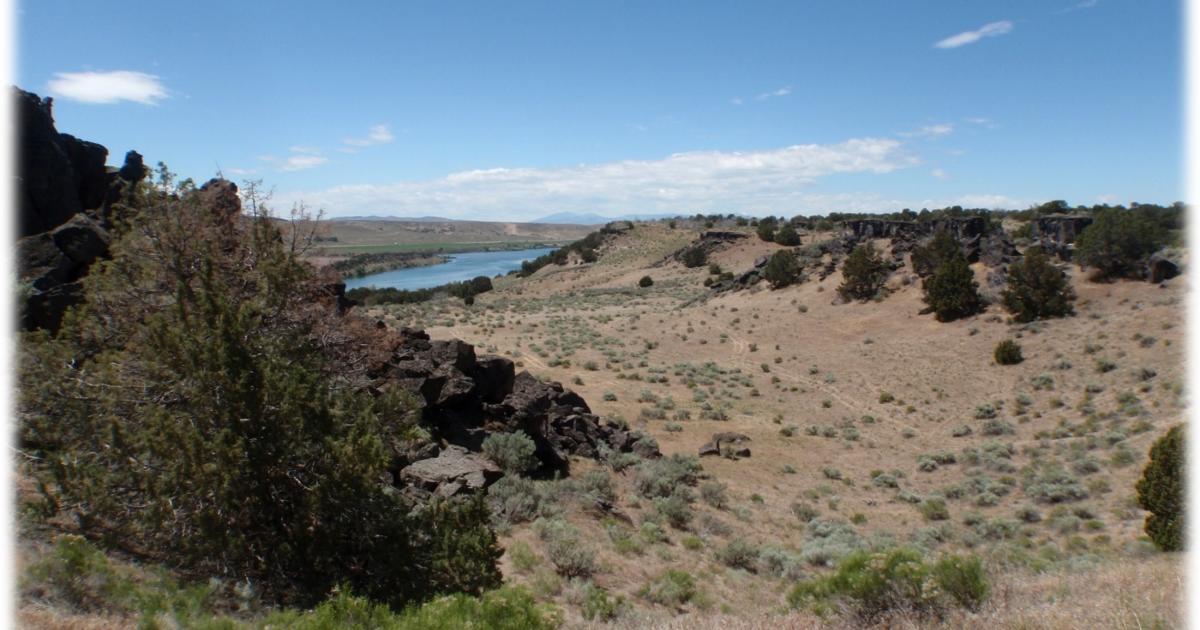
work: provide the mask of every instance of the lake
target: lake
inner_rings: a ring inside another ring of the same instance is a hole
[[[407,290],[427,288],[470,279],[479,276],[495,277],[520,268],[522,262],[550,253],[555,248],[537,248],[533,249],[502,251],[476,252],[451,255],[447,263],[428,266],[393,270],[345,280],[347,290],[361,287],[384,288],[393,288]]]

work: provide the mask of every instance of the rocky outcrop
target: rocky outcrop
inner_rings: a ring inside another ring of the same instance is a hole
[[[745,444],[752,440],[744,434],[733,432],[720,432],[713,434],[709,442],[701,446],[699,450],[699,456],[714,456],[718,455],[734,459],[742,458],[751,456],[750,448]]]
[[[1035,218],[1030,225],[1030,230],[1034,245],[1041,247],[1046,252],[1057,256],[1063,260],[1072,260],[1075,242],[1084,229],[1094,221],[1091,217],[1076,215],[1049,215]]]
[[[444,497],[450,497],[482,490],[500,478],[503,474],[499,467],[484,456],[470,452],[460,446],[449,446],[434,457],[419,460],[406,466],[399,471],[399,482],[406,487],[422,492]]]
[[[412,394],[420,407],[422,424],[430,430],[433,442],[444,442],[474,452],[480,451],[484,440],[493,433],[521,431],[533,440],[543,475],[567,470],[570,455],[597,458],[606,450],[637,453],[645,457],[656,457],[660,454],[654,442],[613,422],[604,420],[593,414],[584,399],[556,382],[544,382],[523,371],[516,373],[512,360],[497,356],[477,357],[473,346],[460,340],[432,340],[423,331],[405,328],[395,335],[390,358],[372,373],[377,389],[395,384]],[[414,448],[397,455],[396,467],[413,466]],[[426,451],[427,457],[440,456],[437,451]]]
[[[79,281],[96,261],[107,257],[112,219],[131,186],[146,175],[140,154],[130,151],[125,164],[120,170],[105,167],[108,150],[99,144],[83,141],[55,129],[52,113],[52,100],[14,88],[16,101],[18,266],[20,321],[23,330],[44,329],[56,331],[67,308],[81,301],[82,292]]]

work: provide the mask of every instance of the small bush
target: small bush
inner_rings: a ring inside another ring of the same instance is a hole
[[[1141,479],[1136,484],[1138,506],[1150,512],[1145,521],[1145,531],[1157,547],[1165,551],[1177,551],[1183,549],[1184,515],[1184,497],[1183,486],[1186,475],[1183,461],[1185,450],[1182,426],[1175,426],[1155,442],[1150,451],[1149,458]]]
[[[646,288],[652,286],[654,283],[653,279],[648,275],[643,277],[638,281],[638,286],[642,288]]]
[[[557,573],[564,577],[587,577],[596,571],[595,553],[592,548],[584,543],[580,531],[574,526],[560,519],[553,520],[540,520],[535,523],[535,529],[540,539],[546,543],[547,556],[554,565]]]
[[[801,278],[801,270],[792,251],[780,250],[772,255],[763,271],[763,276],[771,285],[775,289],[782,288],[798,282]]]
[[[530,437],[521,431],[510,433],[494,433],[490,435],[483,441],[482,448],[484,454],[506,472],[516,474],[527,472],[537,467],[539,462],[535,455],[536,445]]]
[[[855,552],[839,562],[834,574],[798,583],[788,595],[788,601],[794,608],[812,604],[817,610],[828,610],[830,606],[844,602],[861,622],[870,622],[891,611],[910,611],[922,615],[936,615],[949,606],[956,605],[976,610],[987,597],[988,585],[982,562],[976,557],[945,556],[932,565],[926,563],[919,551],[901,548],[879,553]]]
[[[660,605],[677,608],[691,601],[697,594],[697,588],[691,575],[683,571],[670,569],[644,586],[639,592],[646,600]]]
[[[887,264],[870,244],[863,244],[858,246],[848,255],[843,267],[843,283],[837,288],[838,292],[845,300],[868,300],[874,297],[883,287],[888,275],[888,269]]]
[[[1002,303],[1016,321],[1023,323],[1045,318],[1062,317],[1073,314],[1074,293],[1065,274],[1054,266],[1039,248],[1032,248],[1026,251],[1022,259],[1011,264],[1009,268],[1006,287],[1001,296]]]
[[[708,481],[700,485],[700,491],[701,499],[709,505],[717,509],[724,509],[728,504],[727,486],[723,483],[715,481]]]
[[[934,312],[937,320],[943,322],[950,321],[978,313],[984,308],[983,298],[978,294],[978,284],[965,258],[960,254],[956,254],[937,267],[932,276],[923,281],[924,300]]]
[[[634,487],[640,496],[647,498],[662,497],[671,497],[677,487],[695,485],[701,467],[696,457],[675,454],[669,457],[644,461],[636,467],[633,481]]]
[[[931,497],[924,500],[920,505],[919,509],[923,517],[929,521],[933,521],[948,520],[950,516],[948,508],[944,499],[940,497]]]
[[[1013,340],[1009,339],[1000,342],[995,348],[993,356],[997,364],[1002,365],[1013,365],[1021,363],[1024,359],[1020,345]]]
[[[707,254],[703,247],[694,246],[687,249],[683,252],[682,259],[684,266],[688,268],[694,268],[701,267],[707,264]]]
[[[583,597],[583,602],[581,606],[581,613],[585,620],[593,621],[608,622],[617,619],[626,604],[622,596],[610,597],[606,590],[588,582],[584,588]]]
[[[774,235],[774,239],[777,244],[785,246],[796,246],[800,244],[800,238],[798,233],[790,224],[785,222]]]
[[[732,568],[739,568],[751,572],[756,572],[759,549],[742,539],[735,539],[716,551],[715,557],[721,563]]]

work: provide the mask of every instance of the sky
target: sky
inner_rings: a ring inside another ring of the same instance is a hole
[[[1182,4],[1164,0],[757,2],[337,2],[151,2],[106,3],[39,0],[16,5],[16,85],[53,98],[58,130],[107,145],[113,165],[131,148],[184,177],[263,181],[280,213],[300,202],[329,216],[392,215],[526,221],[554,213],[737,213],[762,216],[932,208],[950,205],[1018,209],[1056,198],[1080,204],[1183,201]]]

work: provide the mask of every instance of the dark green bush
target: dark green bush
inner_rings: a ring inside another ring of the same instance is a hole
[[[1178,551],[1184,548],[1184,481],[1187,473],[1184,467],[1185,446],[1182,426],[1175,426],[1155,442],[1150,451],[1149,460],[1136,487],[1139,507],[1150,512],[1145,521],[1145,530],[1156,546],[1165,551]]]
[[[926,245],[914,248],[911,254],[913,269],[919,276],[924,277],[931,275],[947,261],[956,256],[961,256],[962,252],[955,238],[948,232],[944,230],[938,230]]]
[[[1017,322],[1027,322],[1042,318],[1061,317],[1073,314],[1074,292],[1066,275],[1054,266],[1040,248],[1029,248],[1021,259],[1011,264],[1009,268],[1006,287],[1001,296],[1002,303]]]
[[[800,237],[794,227],[789,223],[784,223],[774,235],[774,240],[777,244],[785,246],[796,246],[800,244]]]
[[[1015,340],[1007,339],[998,343],[994,351],[994,359],[998,365],[1013,365],[1021,363],[1024,359],[1020,345]]]
[[[682,257],[682,261],[685,267],[690,268],[694,268],[701,267],[707,264],[707,253],[703,247],[697,246],[693,246],[684,251]]]
[[[848,256],[843,267],[843,281],[837,290],[842,297],[848,300],[868,300],[876,296],[883,287],[889,272],[887,264],[871,244],[863,244],[856,247]]]
[[[776,221],[775,217],[769,217],[759,221],[756,231],[756,233],[761,240],[769,242],[775,241]]]
[[[939,265],[930,277],[926,278],[922,284],[924,300],[933,310],[938,321],[950,321],[975,314],[984,309],[984,302],[978,291],[978,284],[965,258],[960,254],[955,253]]]
[[[1144,213],[1122,208],[1106,208],[1094,215],[1094,221],[1081,232],[1075,244],[1075,260],[1082,266],[1095,268],[1097,279],[1119,277],[1141,277],[1142,265],[1148,257],[1166,243],[1166,235],[1160,227]]]
[[[639,280],[638,285],[639,287],[644,288],[652,286],[654,283],[653,279],[648,275],[643,277]]]
[[[87,303],[70,314],[55,338],[39,333],[23,339],[20,372],[21,439],[39,463],[32,472],[45,487],[47,507],[73,517],[82,531],[162,557],[185,576],[252,580],[269,601],[309,604],[321,600],[335,584],[346,584],[360,594],[398,606],[442,592],[479,590],[499,585],[498,550],[483,503],[442,503],[418,512],[379,481],[390,477],[388,446],[415,436],[413,404],[391,386],[374,395],[367,389],[363,353],[376,349],[371,324],[353,317],[340,318],[316,300],[325,283],[282,238],[275,221],[264,215],[244,217],[190,190],[175,196],[160,195],[133,216],[111,245],[112,259],[95,266],[83,282]]]
[[[774,253],[769,260],[763,272],[763,277],[776,289],[788,286],[799,281],[801,276],[800,268],[795,256],[791,251],[781,250]]]

